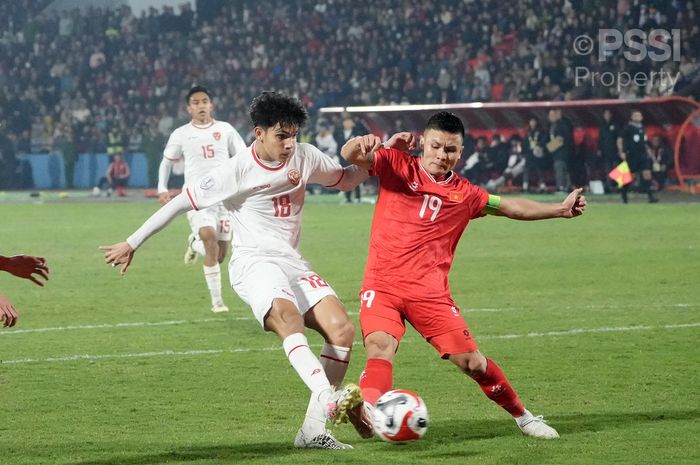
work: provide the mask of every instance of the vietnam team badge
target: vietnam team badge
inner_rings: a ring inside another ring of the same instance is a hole
[[[294,186],[296,186],[300,183],[301,177],[301,176],[298,170],[294,169],[292,169],[287,174],[289,182]]]
[[[449,200],[452,202],[458,203],[462,203],[464,199],[464,193],[460,191],[450,191],[448,195]]]
[[[219,132],[215,132],[214,131],[213,136],[216,141],[219,141],[221,137],[221,133]]]

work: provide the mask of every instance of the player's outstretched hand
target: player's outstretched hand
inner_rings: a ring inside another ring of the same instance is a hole
[[[3,321],[3,327],[11,327],[15,325],[18,318],[18,315],[11,302],[4,296],[0,293],[0,321]]]
[[[0,268],[18,277],[30,280],[40,286],[44,286],[43,282],[37,279],[39,277],[48,280],[49,269],[44,258],[24,255],[16,255],[18,256],[3,257],[2,264]]]
[[[122,242],[107,246],[100,246],[99,249],[105,251],[104,255],[106,264],[110,264],[114,267],[120,264],[122,265],[120,269],[120,274],[124,275],[132,261],[135,251],[127,242]]]
[[[572,191],[561,204],[566,207],[565,212],[564,218],[571,218],[579,216],[583,214],[585,210],[587,203],[586,198],[582,194],[583,188],[577,188]]]
[[[401,132],[393,135],[384,145],[387,147],[394,148],[403,152],[407,152],[416,148],[417,144],[417,139],[413,133],[407,132]]]
[[[373,134],[369,134],[362,136],[358,136],[359,147],[363,156],[374,152],[382,147],[382,140],[377,136]]]
[[[161,206],[162,206],[168,203],[173,198],[172,194],[168,191],[159,194],[159,202]]]

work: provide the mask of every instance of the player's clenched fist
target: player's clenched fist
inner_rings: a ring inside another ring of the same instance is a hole
[[[373,134],[370,134],[362,136],[357,136],[355,139],[359,146],[362,155],[365,155],[369,153],[372,153],[382,147],[382,142],[381,138]]]

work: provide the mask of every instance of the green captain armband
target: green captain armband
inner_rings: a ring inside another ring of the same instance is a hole
[[[496,195],[489,195],[487,203],[483,211],[486,215],[491,214],[491,215],[496,214],[500,206],[501,202],[501,197]]]

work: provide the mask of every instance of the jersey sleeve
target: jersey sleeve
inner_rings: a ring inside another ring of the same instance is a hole
[[[194,209],[197,210],[203,209],[235,196],[240,192],[240,184],[241,176],[237,167],[236,158],[230,158],[224,166],[218,168],[201,177],[195,182],[187,184],[184,189],[188,199]]]
[[[470,183],[467,188],[467,193],[466,200],[468,207],[470,219],[478,218],[486,215],[485,211],[489,198],[488,192],[480,187]]]
[[[228,126],[229,128],[227,145],[228,147],[229,156],[233,156],[247,148],[247,147],[243,139],[239,133],[234,127],[229,124]]]
[[[181,142],[180,132],[176,130],[170,135],[163,153],[164,157],[168,158],[169,160],[174,161],[180,159],[183,155],[182,140]]]
[[[306,168],[308,175],[307,179],[309,183],[317,183],[329,187],[334,187],[340,182],[344,175],[343,167],[336,161],[312,145],[307,144],[304,149],[307,151],[306,164]]]
[[[372,165],[369,171],[371,176],[378,176],[380,179],[388,174],[395,172],[395,167],[401,162],[402,157],[411,156],[398,150],[391,148],[381,148],[374,152],[373,157]]]

